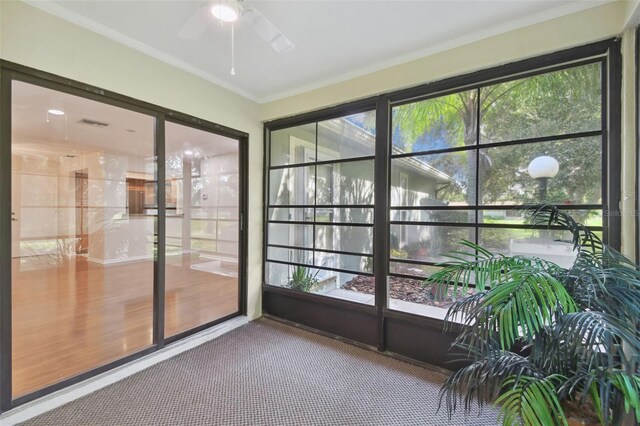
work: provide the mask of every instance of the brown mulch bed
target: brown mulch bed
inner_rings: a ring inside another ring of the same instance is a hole
[[[447,308],[456,300],[453,296],[453,288],[448,286],[446,297],[442,300],[437,300],[432,293],[433,287],[431,284],[424,286],[422,281],[412,279],[396,277],[389,277],[389,297],[395,299],[416,303],[429,305],[443,308]],[[372,295],[375,293],[375,278],[368,276],[356,276],[342,287],[344,289]],[[460,298],[461,292],[459,288],[456,295]],[[473,294],[473,290],[468,290],[467,295]]]

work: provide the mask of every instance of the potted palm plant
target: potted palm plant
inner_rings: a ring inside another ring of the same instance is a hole
[[[455,295],[459,286],[464,290],[475,287],[475,292],[469,297],[455,301],[446,314],[445,328],[464,323],[453,345],[467,359],[468,365],[452,374],[441,387],[440,404],[451,414],[460,408],[468,413],[478,400],[480,405],[490,402],[500,405],[502,424],[566,425],[573,421],[571,406],[584,413],[591,410],[596,418],[585,423],[621,424],[623,418],[633,416],[640,421],[640,376],[638,368],[640,352],[640,270],[633,262],[603,243],[597,234],[554,207],[542,206],[529,211],[532,222],[568,231],[577,257],[572,266],[566,269],[541,258],[525,256],[506,256],[490,252],[471,242],[462,242],[463,248],[450,254],[443,268],[428,279],[429,283],[453,285]]]

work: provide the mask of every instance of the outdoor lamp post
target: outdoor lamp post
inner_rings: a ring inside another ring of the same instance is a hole
[[[540,156],[532,160],[529,164],[527,170],[530,176],[538,181],[539,187],[540,203],[546,201],[548,180],[551,178],[555,177],[559,170],[559,163],[555,158],[548,156]]]

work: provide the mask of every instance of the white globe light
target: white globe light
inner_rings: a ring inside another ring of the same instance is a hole
[[[549,156],[541,156],[532,160],[528,166],[527,170],[529,174],[532,178],[552,178],[558,173],[559,169],[559,165],[558,161],[554,158]]]
[[[227,4],[216,4],[211,7],[211,13],[218,19],[224,22],[235,22],[239,17],[238,10],[235,8]]]

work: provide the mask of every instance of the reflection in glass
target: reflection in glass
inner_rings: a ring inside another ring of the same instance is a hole
[[[236,140],[167,121],[165,130],[166,138],[166,197],[167,209],[166,228],[165,313],[165,335],[169,337],[238,312],[239,188],[239,144]]]
[[[12,329],[13,398],[27,394],[140,351],[152,345],[154,244],[157,205],[154,197],[156,174],[154,151],[154,117],[14,80],[12,90],[12,135],[11,139],[12,187],[11,258],[12,270]],[[47,111],[53,108],[62,111],[63,115],[53,115]]]

